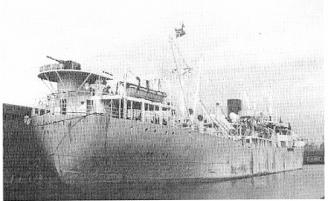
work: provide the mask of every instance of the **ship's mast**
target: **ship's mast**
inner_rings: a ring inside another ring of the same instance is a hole
[[[188,114],[188,109],[186,103],[186,99],[184,90],[182,85],[181,72],[181,71],[177,62],[177,60],[176,55],[175,55],[173,46],[174,44],[174,40],[171,36],[170,39],[171,49],[172,53],[174,62],[178,77],[179,85],[181,92],[181,93],[183,97],[183,105],[186,113]]]
[[[202,60],[202,64],[200,65],[198,65],[198,76],[196,90],[194,97],[193,110],[195,113],[197,105],[200,101],[200,96],[199,92],[200,90],[201,78],[202,66],[201,66],[204,62],[203,57]]]
[[[190,119],[191,115],[188,108],[186,97],[186,92],[183,86],[183,83],[182,76],[191,71],[192,69],[187,63],[180,50],[176,42],[178,38],[180,38],[186,34],[184,27],[185,27],[183,23],[182,23],[180,28],[176,28],[175,31],[176,35],[175,39],[172,37],[170,37],[170,45],[173,57],[174,65],[175,63],[175,69],[172,71],[177,73],[178,82],[181,93],[183,100],[183,110],[182,112],[186,114],[187,118]],[[193,114],[195,111],[196,105],[199,100],[199,93],[200,75],[199,73],[199,77],[197,84],[197,91],[194,96],[194,104],[190,106],[193,110]],[[182,60],[182,64],[185,68],[181,68],[178,63],[177,56]],[[199,72],[201,70],[199,66]]]
[[[175,29],[176,34],[176,38],[174,41],[173,37],[170,37],[170,42],[173,59],[175,66],[174,72],[175,70],[176,72],[178,77],[179,85],[180,90],[183,97],[183,106],[188,118],[193,122],[195,117],[196,118],[196,115],[193,115],[194,117],[193,119],[190,113],[189,115],[189,112],[186,99],[186,95],[182,82],[182,77],[186,72],[190,72],[192,68],[188,65],[179,48],[176,42],[178,38],[179,38],[186,34],[184,30],[184,24],[182,24],[182,27],[178,29]],[[194,100],[192,105],[191,106],[193,113],[195,113],[197,105],[201,100],[200,99],[199,95],[201,80],[201,72],[202,70],[201,63],[198,67],[198,74],[195,93],[193,95]],[[179,66],[175,52],[175,50],[181,59],[184,66],[184,69]],[[203,60],[202,61],[204,64]]]

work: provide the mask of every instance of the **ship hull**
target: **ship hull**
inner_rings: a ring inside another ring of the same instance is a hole
[[[303,158],[303,151],[300,147],[293,150],[267,145],[242,144],[242,142],[207,134],[202,134],[188,129],[114,118],[104,115],[90,115],[85,117],[54,115],[47,114],[36,118],[33,122],[36,126],[36,132],[46,149],[50,160],[56,168],[59,176],[62,181],[69,184],[86,184],[104,182],[128,182],[132,181],[143,182],[163,180],[216,179],[224,179],[253,176],[297,169],[302,168]]]

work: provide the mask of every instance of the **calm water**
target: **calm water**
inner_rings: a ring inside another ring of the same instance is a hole
[[[5,198],[8,199],[96,199],[247,199],[251,198],[255,199],[259,198],[263,199],[278,198],[284,199],[297,198],[310,198],[317,199],[324,196],[324,165],[305,165],[302,170],[293,171],[257,177],[226,181],[216,182],[172,183],[133,184],[117,185],[102,185],[85,188],[67,187],[69,186],[54,184],[36,184],[9,186],[5,187]]]

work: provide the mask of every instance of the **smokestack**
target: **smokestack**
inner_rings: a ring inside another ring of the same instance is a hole
[[[230,115],[231,111],[232,112],[236,114],[237,114],[241,111],[242,107],[241,109],[241,103],[242,103],[240,99],[228,99],[227,102],[228,115]]]

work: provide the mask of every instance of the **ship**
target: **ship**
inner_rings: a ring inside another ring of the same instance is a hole
[[[292,130],[290,124],[273,121],[271,116],[262,115],[248,116],[237,115],[241,109],[241,99],[228,99],[228,107],[229,115],[222,115],[220,103],[215,105],[216,113],[212,115],[203,101],[199,100],[198,104],[203,112],[198,114],[191,108],[187,108],[181,115],[177,106],[169,97],[166,91],[157,88],[147,80],[136,77],[135,83],[127,81],[126,76],[120,79],[105,71],[97,72],[83,70],[80,64],[73,61],[61,60],[47,57],[57,62],[40,67],[38,76],[41,80],[51,84],[52,93],[48,95],[39,108],[34,108],[31,115],[24,118],[24,122],[32,126],[39,142],[45,151],[47,160],[54,168],[61,181],[68,184],[83,185],[102,182],[134,182],[190,180],[214,180],[240,178],[288,171],[302,168],[303,160],[303,145]]]

